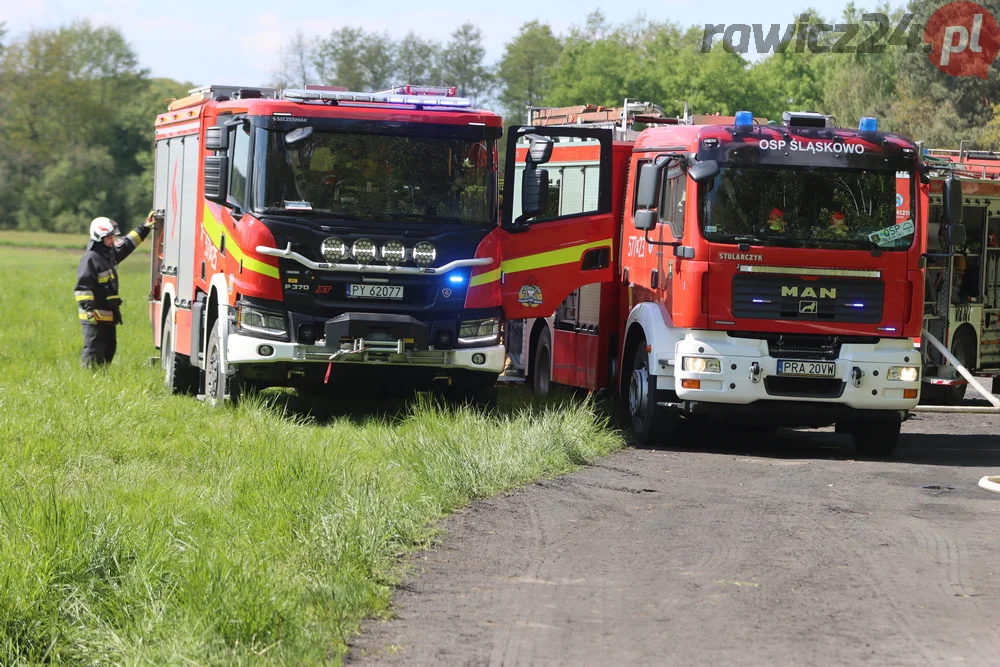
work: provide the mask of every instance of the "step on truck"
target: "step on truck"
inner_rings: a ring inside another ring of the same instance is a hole
[[[1000,153],[979,151],[931,149],[923,153],[924,166],[930,180],[930,198],[928,210],[927,242],[929,250],[926,271],[924,328],[947,348],[956,360],[974,375],[996,379],[1000,374]],[[923,402],[942,405],[958,405],[965,397],[968,383],[951,362],[929,343],[921,341],[924,369]],[[950,254],[943,238],[943,198],[944,180],[950,175],[962,184],[961,216],[966,232],[965,239]]]
[[[233,398],[245,389],[287,385],[309,391],[384,396],[435,387],[460,400],[489,400],[504,363],[501,298],[496,284],[482,277],[499,267],[497,142],[503,130],[498,115],[473,109],[470,100],[455,96],[455,89],[404,86],[370,94],[320,87],[291,90],[213,85],[193,90],[155,118],[155,206],[164,216],[154,238],[149,312],[167,386],[174,392],[201,393],[213,400]]]
[[[653,105],[627,100],[621,109],[592,106],[531,110],[527,125],[509,128],[507,153],[517,158],[506,166],[502,225],[510,234],[509,253],[548,248],[546,263],[504,258],[518,273],[504,272],[505,290],[519,293],[519,303],[506,305],[508,354],[532,387],[543,393],[554,383],[620,394],[637,440],[645,444],[669,440],[680,419],[705,418],[742,428],[827,427],[850,433],[859,452],[884,456],[895,450],[903,418],[918,404],[922,363],[916,346],[922,327],[928,188],[917,145],[900,136],[878,131],[876,119],[864,118],[858,129],[835,128],[828,116],[810,112],[785,112],[781,121],[768,121],[743,111],[731,116],[666,117]],[[941,212],[948,238],[960,236],[955,202],[962,196],[959,184],[948,178]]]

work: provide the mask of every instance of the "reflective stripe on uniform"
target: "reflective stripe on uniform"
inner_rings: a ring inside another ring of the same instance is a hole
[[[131,239],[137,247],[142,242],[142,238],[136,230],[131,230],[126,236]]]
[[[98,283],[104,283],[109,282],[113,277],[113,270],[102,271],[102,272],[98,273]]]
[[[109,322],[114,322],[114,313],[109,310],[98,310],[93,310],[93,320],[100,322],[104,321]],[[87,311],[79,308],[78,315],[80,320],[88,320],[92,319],[88,315]]]
[[[115,294],[113,295],[108,295],[105,300],[121,300],[119,295]]]
[[[78,302],[88,300],[93,300],[94,296],[93,292],[88,290],[78,290],[73,292]]]

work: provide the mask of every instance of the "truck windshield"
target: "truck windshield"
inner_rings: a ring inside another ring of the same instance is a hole
[[[284,132],[258,128],[256,137],[254,202],[257,211],[297,215],[306,212],[346,219],[365,220],[390,220],[477,225],[490,224],[495,218],[491,213],[493,158],[493,141],[464,139],[314,131],[306,139],[287,145]]]
[[[880,248],[886,250],[904,250],[910,247],[915,229],[909,206],[902,208],[901,199],[910,200],[909,177],[900,180],[902,192],[897,196],[897,172],[825,168],[752,166],[723,168],[715,179],[699,186],[700,229],[707,240],[722,243],[750,243],[756,245],[813,248]]]

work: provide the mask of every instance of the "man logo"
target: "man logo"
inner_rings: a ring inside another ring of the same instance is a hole
[[[818,301],[812,300],[800,300],[799,303],[799,313],[804,314],[817,314],[818,310]]]
[[[781,286],[781,297],[797,297],[817,299],[835,299],[837,296],[837,288],[826,288],[820,287],[818,295],[814,288],[810,287],[806,287],[800,291],[799,286]]]

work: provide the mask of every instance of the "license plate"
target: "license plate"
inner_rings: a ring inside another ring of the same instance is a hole
[[[836,364],[829,362],[818,362],[791,360],[778,360],[777,365],[777,374],[788,376],[829,377],[835,377],[836,373]]]
[[[389,300],[401,300],[403,297],[403,286],[383,285],[353,284],[347,285],[347,298],[359,298]]]

